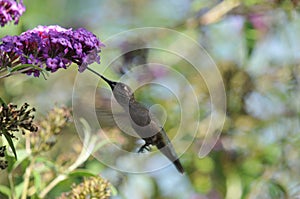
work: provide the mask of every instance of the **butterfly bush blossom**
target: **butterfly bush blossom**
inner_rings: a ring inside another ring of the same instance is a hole
[[[24,12],[25,11],[25,7],[22,0],[18,3],[17,1],[11,0],[0,0],[0,24],[2,27],[6,25],[8,22],[15,21],[14,24],[18,24],[19,18]]]
[[[83,28],[80,28],[76,30],[66,29],[56,25],[51,26],[39,26],[31,30],[26,31],[19,36],[6,36],[0,40],[0,66],[10,68],[11,70],[18,65],[28,66],[22,69],[22,71],[30,75],[32,74],[36,77],[40,75],[41,69],[45,69],[48,71],[54,72],[61,68],[65,69],[73,63],[77,64],[79,67],[79,72],[83,72],[89,64],[95,63],[100,63],[100,58],[99,54],[104,44],[92,33]],[[30,67],[31,66],[36,66],[36,68]]]

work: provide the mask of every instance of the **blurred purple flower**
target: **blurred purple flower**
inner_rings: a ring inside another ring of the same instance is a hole
[[[79,72],[83,72],[89,64],[95,63],[100,63],[100,58],[99,53],[104,44],[99,41],[95,35],[85,29],[81,28],[76,30],[69,29],[65,29],[59,26],[39,26],[36,28],[25,32],[18,36],[7,36],[1,39],[0,46],[0,66],[13,68],[14,67],[21,64],[30,64],[49,71],[54,72],[61,68],[67,69],[66,68],[73,63],[77,64],[79,67]],[[26,72],[28,75],[40,76],[40,70],[30,67]]]
[[[17,1],[11,0],[0,0],[0,24],[2,27],[6,25],[8,22],[15,21],[14,25],[15,24],[18,24],[19,18],[24,12],[25,11],[25,7],[22,0],[18,3]]]
[[[262,32],[266,32],[269,28],[269,24],[270,22],[267,17],[263,14],[258,13],[254,13],[249,16],[249,19],[252,24],[254,28]]]

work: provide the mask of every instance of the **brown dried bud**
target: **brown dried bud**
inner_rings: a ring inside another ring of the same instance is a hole
[[[83,199],[90,198],[105,199],[109,199],[111,195],[110,183],[106,180],[100,177],[101,176],[95,176],[97,177],[92,177],[84,179],[84,182],[83,182],[76,186],[74,184],[71,191],[67,193],[63,193],[58,199]]]
[[[63,107],[59,108],[60,107],[54,107],[47,115],[44,119],[39,121],[38,123],[39,129],[38,131],[31,134],[30,135],[30,141],[32,148],[33,153],[38,153],[50,150],[56,143],[57,141],[56,137],[60,134],[63,128],[67,125],[70,120],[71,116],[70,110],[67,108]]]

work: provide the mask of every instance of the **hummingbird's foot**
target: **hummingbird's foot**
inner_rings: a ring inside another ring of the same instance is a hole
[[[150,151],[151,149],[148,143],[144,144],[138,151],[138,153],[143,153],[146,149],[146,151]]]

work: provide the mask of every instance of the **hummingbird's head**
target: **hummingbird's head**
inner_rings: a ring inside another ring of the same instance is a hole
[[[116,100],[119,104],[125,108],[128,108],[129,105],[129,101],[132,99],[134,99],[134,95],[131,89],[128,85],[125,84],[120,82],[116,82],[108,79],[100,74],[96,74],[99,76],[106,82],[108,83],[111,88],[114,96]],[[94,71],[90,69],[92,72]]]
[[[131,89],[128,85],[125,84],[120,82],[116,82],[109,79],[92,69],[88,67],[86,68],[104,80],[111,88],[113,92],[113,94],[118,103],[125,108],[128,108],[130,99],[131,100],[134,99],[134,95]]]
[[[129,86],[125,84],[120,82],[116,82],[116,83],[112,89],[113,90],[113,94],[116,100],[120,105],[124,107],[128,107],[129,105],[129,101],[132,99],[134,99],[134,95],[133,92]]]

